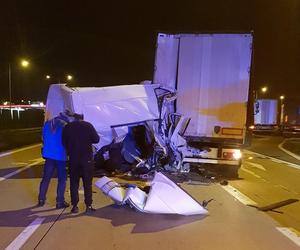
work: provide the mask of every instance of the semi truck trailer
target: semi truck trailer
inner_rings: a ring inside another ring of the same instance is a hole
[[[194,163],[205,163],[232,166],[236,171],[241,164],[241,149],[246,141],[247,127],[247,112],[253,112],[253,108],[248,105],[249,96],[250,76],[253,37],[251,33],[235,34],[170,34],[160,33],[157,38],[157,42],[155,62],[153,82],[170,89],[175,89],[177,93],[177,98],[171,111],[190,118],[190,122],[182,136],[187,140],[189,146],[201,149],[199,154],[192,153],[184,155],[183,162]]]

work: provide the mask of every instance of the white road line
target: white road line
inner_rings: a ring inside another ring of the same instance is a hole
[[[300,156],[296,154],[295,154],[288,150],[284,148],[283,149],[283,145],[287,140],[285,139],[282,143],[278,145],[278,148],[286,153],[291,156],[298,160],[300,160]]]
[[[244,163],[249,164],[253,167],[259,169],[263,171],[266,171],[266,169],[260,164],[247,161],[247,162]]]
[[[36,218],[33,222],[22,231],[14,241],[10,243],[10,245],[4,250],[13,250],[20,249],[30,237],[37,229],[42,223],[45,219],[46,218]]]
[[[5,180],[11,177],[12,176],[17,174],[27,169],[44,161],[41,157],[40,159],[37,160],[32,163],[27,165],[27,166],[17,169],[17,170],[10,173],[2,177],[0,177],[0,182]]]
[[[243,171],[248,173],[256,177],[257,178],[262,179],[262,177],[256,174],[252,171],[249,170],[244,167],[242,167],[241,170],[243,170]]]
[[[277,163],[281,163],[281,161],[277,159],[272,159],[270,160]]]
[[[288,187],[281,185],[275,185],[275,188],[277,186],[281,188],[286,191],[290,192],[291,193],[292,192],[297,194],[298,193],[294,191],[289,189]]]
[[[300,246],[300,239],[299,235],[300,235],[296,230],[292,228],[282,227],[276,227],[277,230],[281,232],[281,233],[287,237],[297,245]]]
[[[2,157],[13,154],[19,152],[33,148],[40,146],[42,144],[37,144],[30,146],[21,148],[11,151],[5,152],[0,154],[0,157]]]
[[[248,150],[243,150],[244,153],[257,155],[258,156],[268,158],[275,162],[279,163],[283,163],[286,164],[291,167],[295,168],[300,169],[300,165],[288,162],[283,160],[277,159],[276,158],[265,155],[258,153]]]
[[[235,198],[243,204],[246,205],[252,205],[256,206],[257,204],[257,203],[239,191],[230,185],[225,185],[227,186],[221,186],[221,187]]]

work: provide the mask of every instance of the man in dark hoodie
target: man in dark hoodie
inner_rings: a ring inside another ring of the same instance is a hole
[[[92,189],[93,167],[93,155],[92,144],[99,142],[99,136],[96,131],[92,124],[83,120],[83,115],[74,114],[74,121],[66,125],[63,131],[62,140],[63,144],[65,147],[69,156],[70,166],[70,182],[71,198],[71,202],[73,206],[71,212],[74,213],[78,213],[78,205],[79,199],[78,192],[80,177],[82,177],[83,183],[86,208],[86,213],[96,211],[92,206]]]

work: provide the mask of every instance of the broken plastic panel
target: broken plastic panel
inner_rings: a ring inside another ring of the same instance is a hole
[[[147,213],[169,214],[192,215],[203,215],[209,212],[186,192],[163,174],[157,171],[153,180],[151,183],[150,191],[148,195],[138,187],[130,186],[126,188],[121,186],[108,177],[101,177],[95,184],[102,192],[118,204],[128,204],[139,211]]]
[[[123,201],[127,190],[122,187],[116,182],[109,178],[105,176],[101,178],[94,184],[104,193],[104,194],[108,196],[117,204],[123,204]]]

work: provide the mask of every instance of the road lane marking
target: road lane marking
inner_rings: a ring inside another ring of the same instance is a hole
[[[23,162],[14,162],[12,163],[16,166],[18,166],[22,167],[27,165],[29,163]]]
[[[221,186],[222,188],[235,198],[243,204],[246,205],[251,205],[256,206],[257,204],[257,203],[239,191],[230,185],[225,185],[227,186]]]
[[[300,169],[300,165],[288,162],[283,160],[277,159],[273,157],[265,155],[258,153],[248,150],[243,150],[244,153],[253,154],[261,157],[265,157],[272,160],[273,161],[278,163],[282,163],[286,164],[291,167],[298,169]]]
[[[241,170],[247,173],[252,175],[257,178],[261,180],[261,181],[268,182],[268,181],[259,175],[258,175],[252,171],[249,170],[244,167],[242,167]]]
[[[281,161],[277,159],[269,159],[272,161],[277,163],[281,163]]]
[[[0,154],[0,157],[2,157],[13,154],[19,152],[30,149],[40,146],[41,146],[40,142],[39,144],[35,144],[35,145],[25,147],[10,151],[6,152]]]
[[[277,230],[281,232],[281,233],[287,237],[297,245],[300,246],[300,239],[299,235],[300,235],[295,229],[286,227],[276,227]]]
[[[262,177],[254,173],[254,172],[247,169],[243,167],[241,169],[245,172],[246,172],[256,177],[257,178],[262,179]]]
[[[259,169],[263,171],[266,171],[266,169],[260,164],[247,161],[246,164],[249,164],[253,167]]]
[[[298,193],[296,191],[292,190],[291,191],[288,187],[281,185],[274,185],[274,187],[278,187],[288,192],[298,195]]]
[[[287,141],[286,138],[283,142],[278,145],[278,148],[286,153],[291,156],[298,160],[300,160],[300,156],[294,153],[293,153],[290,151],[284,148],[283,149],[283,144]]]
[[[37,160],[32,163],[29,164],[24,167],[18,169],[2,177],[0,177],[0,182],[5,180],[27,169],[44,161],[45,160],[41,158]]]
[[[13,250],[20,249],[31,236],[37,229],[42,223],[45,219],[40,217],[38,218],[37,218],[28,226],[21,232],[13,242],[11,242],[9,246],[4,249],[6,250]]]

